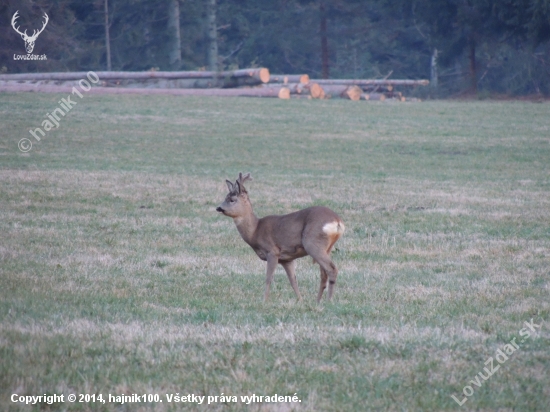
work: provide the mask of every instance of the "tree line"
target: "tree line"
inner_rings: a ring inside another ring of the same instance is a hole
[[[267,67],[273,73],[308,74],[313,78],[374,78],[431,79],[431,87],[425,92],[437,95],[454,95],[463,93],[550,94],[550,0],[186,0],[1,0],[0,5],[0,71],[4,73],[103,70],[229,70],[248,67]],[[34,53],[47,55],[47,60],[16,60],[13,55],[25,54],[24,42],[11,25],[15,11],[19,11],[17,25],[29,33],[41,27],[43,13],[49,16],[48,26],[37,39]]]

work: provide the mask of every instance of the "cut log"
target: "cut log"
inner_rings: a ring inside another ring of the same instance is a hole
[[[211,78],[197,79],[140,79],[104,80],[94,86],[130,88],[156,88],[163,89],[174,88],[191,89],[226,88],[248,86],[258,86],[258,80],[251,78],[232,78],[223,78],[215,79]],[[78,81],[74,80],[19,80],[16,82],[35,85],[78,86]],[[15,81],[6,81],[0,80],[0,82],[10,83]]]
[[[278,92],[278,98],[283,99],[290,99],[290,90],[286,87],[280,87],[279,91]]]
[[[325,93],[324,89],[318,84],[309,82],[307,86],[308,89],[310,94],[313,99],[324,99],[325,97]]]
[[[302,75],[288,75],[287,77],[288,83],[297,83],[308,84],[310,81],[309,75],[305,74],[300,74]]]
[[[409,79],[401,80],[397,79],[393,80],[387,79],[310,79],[311,82],[315,82],[322,86],[327,85],[346,85],[369,86],[389,86],[387,85],[396,86],[425,86],[429,84],[429,80],[407,80]]]
[[[341,97],[347,98],[353,101],[357,101],[360,100],[360,97],[362,93],[362,89],[360,87],[353,85],[355,86],[352,86],[348,87]]]
[[[222,76],[223,80],[222,88],[238,87],[246,85],[255,85],[268,83],[270,77],[268,69],[263,68],[261,69],[249,69],[252,71],[246,72],[237,71],[231,72],[221,72],[225,74]],[[234,74],[240,72],[236,75]]]
[[[292,84],[285,84],[284,87],[288,88],[291,95],[299,95],[310,96],[314,99],[322,99],[325,95],[323,89],[318,84],[314,83],[305,84],[303,83],[294,83]],[[281,85],[269,83],[262,85],[262,88],[270,89],[275,88],[281,87]]]
[[[231,97],[241,96],[250,97],[261,97],[288,98],[290,95],[288,88],[280,86],[272,86],[274,87],[260,88],[210,89],[166,89],[132,88],[121,88],[93,87],[86,94],[124,94],[165,95],[188,96],[216,96],[220,97],[224,96]],[[22,92],[20,91],[33,92],[72,93],[73,88],[69,86],[31,85],[26,84],[6,85],[0,85],[0,92]]]
[[[344,85],[324,85],[323,89],[326,95],[330,95],[332,97],[338,97],[347,99],[355,101],[359,100],[363,92],[361,88],[354,85],[350,86]]]
[[[251,69],[243,69],[231,71],[216,72],[208,71],[185,71],[163,72],[158,71],[136,72],[95,72],[100,80],[147,79],[222,79],[224,83],[228,85],[223,87],[231,87],[229,85],[234,83],[235,87],[239,85],[235,79],[254,79],[254,84],[268,83],[270,77],[268,68],[253,68]],[[0,74],[0,80],[75,80],[86,79],[88,72],[53,72],[49,73],[31,73],[9,74]]]
[[[309,83],[309,77],[306,73],[301,75],[270,75],[269,83],[281,83],[286,84],[297,83],[301,83],[305,84]]]
[[[286,75],[278,75],[270,74],[270,78],[268,82],[269,83],[287,83],[286,78],[285,80]]]

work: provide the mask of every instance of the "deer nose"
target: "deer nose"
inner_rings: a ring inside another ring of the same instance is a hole
[[[220,207],[219,207],[215,210],[218,212],[223,213],[224,211],[225,210]]]

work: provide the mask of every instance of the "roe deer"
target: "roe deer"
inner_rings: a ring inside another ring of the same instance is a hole
[[[251,246],[261,260],[267,261],[266,285],[264,299],[268,299],[270,287],[277,264],[281,264],[285,270],[291,285],[300,301],[301,297],[298,288],[295,273],[295,259],[309,255],[320,265],[321,280],[317,299],[319,303],[329,280],[328,299],[331,300],[338,271],[330,257],[331,250],[335,243],[341,236],[345,229],[343,222],[337,214],[328,208],[320,206],[311,207],[285,215],[271,215],[259,219],[255,215],[244,183],[251,178],[249,173],[244,176],[239,172],[239,176],[234,184],[227,179],[226,182],[229,192],[224,201],[216,210],[233,219],[243,240]]]

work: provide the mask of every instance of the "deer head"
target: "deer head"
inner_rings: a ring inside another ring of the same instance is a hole
[[[28,54],[32,53],[34,48],[35,42],[40,33],[44,30],[49,20],[48,14],[44,13],[44,20],[42,28],[39,30],[33,30],[32,36],[28,36],[26,33],[27,29],[22,33],[17,26],[16,28],[16,21],[18,17],[18,10],[13,16],[11,23],[13,28],[17,33],[21,35],[22,38],[25,42],[25,47]]]
[[[244,176],[240,172],[238,179],[233,183],[227,179],[226,182],[229,192],[224,201],[216,210],[225,215],[234,218],[242,216],[249,210],[250,204],[247,191],[243,183],[252,179],[249,173]]]

